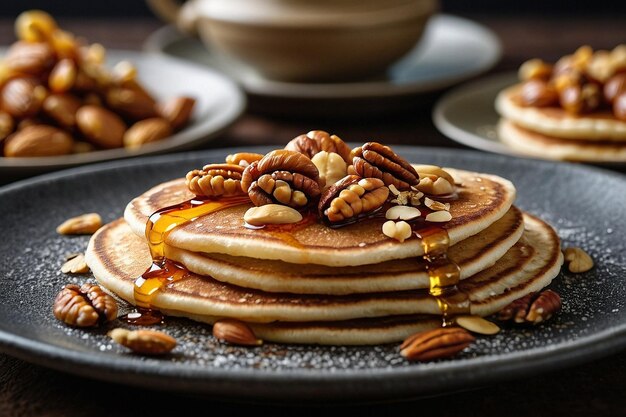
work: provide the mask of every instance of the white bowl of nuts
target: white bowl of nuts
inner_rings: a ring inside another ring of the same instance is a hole
[[[17,41],[6,50],[0,63],[0,174],[9,179],[65,167],[87,163],[189,148],[215,136],[235,120],[243,111],[245,99],[235,84],[220,74],[171,58],[131,51],[107,50],[100,44],[82,44],[71,34],[60,29],[49,15],[38,10],[22,13],[16,21]]]

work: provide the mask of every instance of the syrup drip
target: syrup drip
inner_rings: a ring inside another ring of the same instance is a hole
[[[442,313],[443,318],[442,327],[447,327],[450,323],[450,317],[453,315],[469,313],[470,303],[467,295],[458,289],[457,285],[460,280],[460,270],[459,266],[448,258],[447,253],[450,241],[447,231],[441,227],[433,226],[428,226],[424,228],[418,228],[414,224],[413,229],[420,238],[424,253],[423,258],[426,263],[426,269],[429,275],[430,286],[429,287],[429,294],[435,298]]]
[[[248,203],[250,199],[246,196],[242,197],[223,198],[219,200],[192,199],[176,205],[163,208],[158,210],[151,215],[146,225],[146,235],[152,259],[152,265],[139,277],[134,282],[134,297],[137,310],[125,316],[126,321],[130,324],[146,325],[159,323],[163,321],[163,315],[152,307],[153,297],[165,286],[185,278],[189,275],[188,270],[182,265],[167,259],[165,251],[166,247],[165,241],[169,233],[176,227],[194,220],[202,216],[230,207]]]

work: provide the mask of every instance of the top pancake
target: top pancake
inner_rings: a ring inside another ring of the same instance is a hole
[[[581,140],[603,140],[626,141],[626,122],[618,120],[608,111],[600,111],[585,115],[575,116],[568,113],[560,107],[524,107],[518,104],[516,100],[522,85],[517,84],[500,92],[496,99],[495,104],[496,109],[500,115],[527,129],[557,138]]]
[[[413,238],[401,243],[384,235],[381,226],[385,219],[374,219],[335,229],[330,228],[319,222],[303,222],[285,234],[278,233],[271,228],[256,230],[246,229],[243,224],[243,214],[252,204],[243,204],[203,216],[195,221],[176,227],[165,237],[167,245],[194,252],[219,253],[235,256],[253,257],[259,259],[278,259],[289,263],[334,266],[344,266],[374,264],[394,259],[401,259],[424,255],[420,239]],[[514,201],[516,192],[512,183],[500,177],[458,170],[447,169],[457,180],[458,199],[451,203],[452,220],[442,225],[448,232],[452,245],[480,232],[502,217],[509,209]],[[150,215],[158,209],[185,201],[194,197],[186,188],[183,179],[177,179],[157,186],[131,201],[125,209],[125,218],[135,234],[144,237],[146,222]]]

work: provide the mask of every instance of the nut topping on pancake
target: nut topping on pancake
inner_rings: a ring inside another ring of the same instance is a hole
[[[311,159],[320,152],[324,151],[330,153],[337,153],[347,164],[351,164],[351,149],[345,142],[335,135],[331,135],[324,131],[319,130],[309,131],[306,135],[298,136],[289,142],[284,149],[301,153],[307,156]]]
[[[241,153],[231,154],[226,157],[225,162],[228,164],[240,165],[241,166],[246,167],[252,163],[252,162],[257,161],[263,158],[263,155],[261,154],[246,152]]]
[[[325,189],[329,187],[347,175],[347,165],[344,159],[339,154],[332,152],[321,151],[313,156],[312,161],[315,164],[319,171],[321,180],[323,180],[325,184]]]
[[[202,170],[193,170],[187,173],[186,178],[186,182],[188,189],[197,196],[216,197],[226,196],[245,195],[241,187],[241,180],[244,169],[242,166],[231,164],[211,164],[204,166]]]
[[[403,158],[399,156],[388,147],[376,142],[368,142],[353,151],[352,167],[348,170],[349,174],[356,174],[364,178],[372,177],[381,179],[387,186],[394,185],[397,189],[402,190],[408,189],[412,186],[417,186],[420,180],[418,175],[414,168]]]
[[[389,194],[389,190],[385,185],[382,180],[375,178],[361,178],[355,175],[348,175],[325,191],[320,200],[318,207],[320,217],[324,218],[331,222],[340,222],[355,218],[360,215],[372,212],[381,207],[386,201]]]
[[[264,156],[261,160],[253,162],[244,170],[241,182],[242,190],[246,191],[254,204],[258,206],[275,203],[282,204],[295,208],[301,208],[320,195],[322,186],[317,168],[308,157],[299,152],[287,150],[275,150]]]

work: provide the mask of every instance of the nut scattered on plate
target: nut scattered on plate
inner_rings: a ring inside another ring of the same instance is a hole
[[[129,61],[120,61],[110,69],[105,65],[106,49],[98,43],[90,44],[59,27],[53,18],[43,11],[31,10],[22,13],[15,22],[15,30],[18,40],[12,44],[0,62],[0,157],[39,157],[63,155],[123,147],[135,149],[152,142],[165,139],[174,132],[183,128],[189,122],[195,103],[195,98],[181,96],[159,101],[138,80],[137,68]]]

